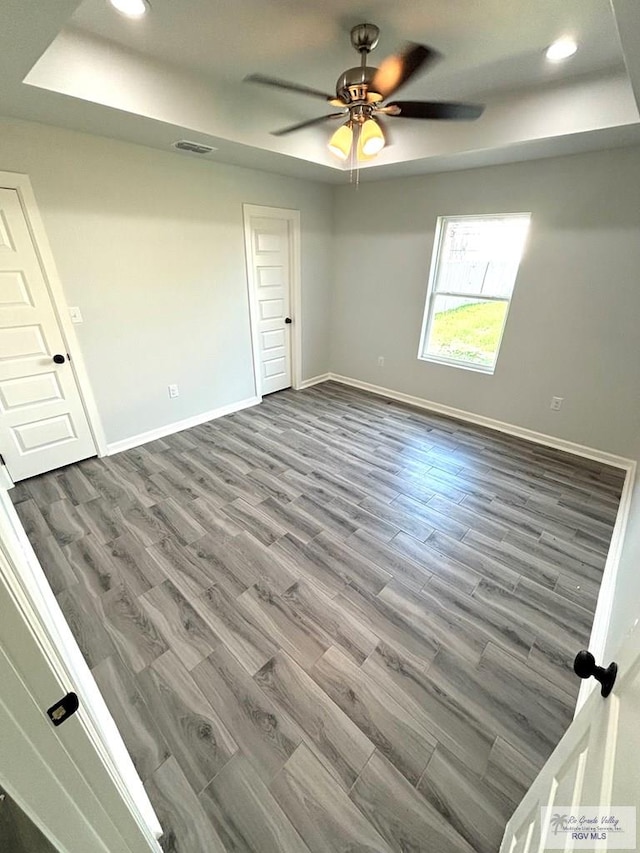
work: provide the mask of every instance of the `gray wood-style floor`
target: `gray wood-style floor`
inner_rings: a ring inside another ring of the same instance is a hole
[[[17,508],[43,568],[132,755],[165,830],[164,849],[178,853],[370,851],[496,853],[507,819],[571,720],[579,683],[570,669],[574,654],[586,645],[622,484],[619,470],[329,383],[309,390],[271,395],[260,406],[108,458],[91,460],[21,483],[13,492]]]

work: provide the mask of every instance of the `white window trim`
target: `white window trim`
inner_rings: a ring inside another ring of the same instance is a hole
[[[493,365],[480,365],[444,357],[424,354],[425,346],[429,338],[432,323],[435,287],[439,259],[445,232],[445,222],[449,220],[502,218],[513,216],[531,216],[531,212],[513,212],[493,214],[470,214],[462,215],[452,214],[442,215],[437,218],[430,270],[425,301],[417,356],[418,360],[485,374],[494,375],[510,310],[515,285],[509,298],[478,295],[484,301],[507,302],[507,307],[496,350]],[[468,298],[470,294],[461,292],[438,291],[436,295]]]

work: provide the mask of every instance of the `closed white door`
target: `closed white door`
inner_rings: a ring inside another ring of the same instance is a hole
[[[248,230],[248,248],[249,284],[252,291],[252,307],[254,318],[256,356],[255,361],[258,383],[258,393],[264,395],[290,387],[292,382],[291,326],[293,321],[291,314],[291,237],[289,220],[276,216],[257,216],[249,213],[246,225]]]
[[[68,464],[96,453],[93,439],[29,228],[16,190],[0,188],[0,449],[13,482]]]
[[[622,836],[613,829],[613,821],[604,822],[599,826],[573,817],[575,809],[586,816],[587,807],[596,807],[600,818],[610,815],[620,820],[623,828],[633,835],[632,816],[625,816],[624,807],[640,807],[640,764],[638,760],[638,743],[640,728],[640,624],[627,640],[617,659],[618,673],[612,693],[606,698],[601,698],[599,685],[591,694],[510,820],[501,847],[501,853],[531,853],[559,849],[569,851],[586,849],[604,851],[619,849],[640,850],[640,837],[622,846]]]

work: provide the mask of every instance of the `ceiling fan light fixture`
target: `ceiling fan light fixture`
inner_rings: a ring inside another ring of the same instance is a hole
[[[363,152],[362,143],[361,139],[359,139],[357,147],[357,161],[362,162],[370,161],[376,158],[377,154],[372,155],[368,155]]]
[[[125,16],[132,18],[140,18],[145,15],[149,8],[149,3],[145,0],[109,0],[112,7]]]
[[[559,62],[570,57],[576,53],[578,47],[576,41],[570,37],[566,36],[557,40],[547,48],[545,55],[548,61],[553,62]]]
[[[328,144],[329,150],[337,157],[342,160],[346,160],[351,150],[353,139],[353,130],[349,122],[340,126],[333,134]]]
[[[437,50],[422,44],[409,42],[397,53],[387,58],[377,67],[367,64],[367,55],[376,46],[379,33],[377,25],[363,23],[351,30],[352,45],[361,55],[360,65],[342,71],[336,83],[336,95],[299,83],[255,73],[245,77],[245,81],[259,84],[316,98],[335,107],[338,111],[305,120],[272,132],[279,137],[336,119],[343,123],[331,136],[327,146],[333,155],[343,162],[351,158],[351,170],[358,174],[358,161],[374,159],[388,143],[383,116],[423,120],[476,120],[483,114],[484,106],[480,105],[437,101],[402,101],[387,103],[399,89],[411,81],[417,73],[427,71],[441,56]],[[127,0],[111,0],[119,3]]]
[[[363,124],[360,132],[359,147],[365,158],[375,157],[385,146],[385,139],[381,128],[376,120],[369,118]]]

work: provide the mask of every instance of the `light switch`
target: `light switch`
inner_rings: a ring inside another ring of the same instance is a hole
[[[83,322],[83,320],[80,308],[76,306],[72,307],[69,307],[70,316],[72,323],[79,324]]]

